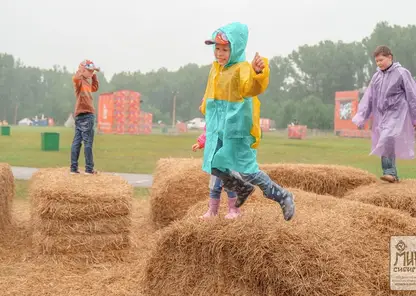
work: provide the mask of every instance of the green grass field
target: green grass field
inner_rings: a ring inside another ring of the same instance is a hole
[[[135,136],[129,135],[96,135],[94,146],[94,154],[96,169],[103,171],[131,173],[152,173],[159,158],[168,157],[202,157],[202,151],[192,152],[191,147],[198,136],[199,132],[194,132],[184,135],[166,135],[160,134]],[[258,152],[258,163],[276,163],[281,162],[335,164],[348,165],[365,169],[380,176],[381,171],[380,160],[377,156],[369,156],[371,142],[367,139],[357,139],[339,138],[334,136],[322,137],[313,137],[303,140],[291,140],[276,133],[265,133]],[[11,136],[0,136],[0,145],[1,149],[0,162],[6,162],[14,166],[41,167],[60,167],[69,166],[71,145],[73,134],[73,129],[53,127],[12,127]],[[47,152],[41,151],[41,133],[46,131],[55,132],[60,132],[60,152]],[[416,178],[416,160],[398,161],[399,177],[404,178]],[[81,151],[80,166],[84,165],[83,154]]]

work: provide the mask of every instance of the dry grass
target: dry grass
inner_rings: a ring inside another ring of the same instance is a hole
[[[4,231],[10,225],[11,221],[11,211],[13,199],[15,193],[15,189],[14,178],[10,165],[5,163],[0,163],[0,231]]]
[[[139,286],[145,258],[152,247],[154,230],[149,221],[149,201],[135,199],[132,204],[131,247],[123,256],[125,262],[107,262],[99,264],[88,264],[71,261],[53,261],[49,258],[33,256],[31,249],[29,202],[20,199],[14,204],[13,215],[16,219],[15,225],[0,242],[0,290],[2,296],[32,296],[36,295],[49,296],[61,295],[70,296],[90,295],[95,296],[140,296]]]
[[[368,295],[377,296],[393,294],[389,289],[388,267],[389,263],[389,239],[391,235],[414,235],[416,231],[416,220],[405,214],[398,211],[334,197],[317,195],[294,189],[297,203],[297,214],[292,222],[284,222],[279,206],[264,199],[246,204],[243,218],[232,221],[221,219],[214,219],[210,221],[200,221],[196,216],[205,210],[206,201],[200,202],[190,209],[188,215],[161,230],[156,246],[147,262],[143,284],[147,295],[168,296],[183,295],[292,295]],[[412,295],[412,291],[394,294]]]
[[[341,197],[350,190],[358,187],[364,185],[375,183],[377,180],[376,176],[366,171],[352,167],[336,165],[306,164],[267,164],[261,165],[261,169],[265,171],[277,183],[285,187],[292,187],[323,195],[329,195]]]
[[[103,260],[122,260],[130,246],[131,206],[134,188],[120,177],[107,174],[101,174],[96,176],[70,175],[67,169],[42,169],[35,173],[32,178],[29,190],[32,207],[32,237],[33,253],[40,255],[56,255],[53,259],[84,260],[91,262],[99,262]]]
[[[416,180],[402,180],[401,182],[392,184],[388,183],[378,183],[360,187],[353,190],[346,194],[344,198],[383,207],[395,209],[408,213],[413,217],[416,217]]]
[[[202,163],[201,159],[186,159],[167,158],[158,160],[153,180],[151,192],[151,218],[154,224],[159,228],[167,225],[171,222],[184,216],[191,205],[208,198],[209,191],[208,185],[210,176],[201,170]]]
[[[92,233],[98,234],[119,233],[126,233],[130,232],[131,222],[130,216],[126,216],[106,218],[101,219],[97,220],[87,220],[80,223],[77,221],[55,220],[47,220],[31,221],[36,224],[39,231],[48,235],[54,236],[60,234],[71,234],[76,233],[80,235],[88,235]]]
[[[165,158],[158,161],[153,180],[151,199],[151,215],[153,223],[159,228],[165,227],[171,222],[182,218],[191,206],[200,201],[208,199],[209,193],[208,185],[210,176],[206,173],[202,171],[202,160],[187,158],[183,159],[173,158]],[[343,196],[346,192],[359,186],[373,183],[377,180],[375,176],[365,171],[350,167],[330,165],[288,164],[264,164],[259,167],[271,176],[273,180],[282,186],[296,188],[315,193],[325,195]],[[262,198],[261,190],[257,190],[252,198]]]
[[[28,202],[21,199],[16,200],[13,205],[13,222],[0,241],[0,289],[2,295],[66,295],[70,296],[87,295],[131,296],[136,295],[209,295],[274,295],[412,295],[412,293],[394,293],[388,291],[388,260],[387,258],[389,234],[415,234],[414,219],[405,213],[352,201],[317,195],[294,189],[297,203],[297,214],[292,222],[284,222],[278,205],[264,198],[251,198],[242,208],[244,216],[239,220],[229,221],[222,219],[201,222],[196,218],[206,210],[207,197],[190,207],[183,220],[177,222],[157,233],[150,219],[150,202],[136,199],[131,202],[130,245],[120,256],[124,261],[116,260],[106,263],[108,252],[94,253],[100,264],[86,264],[81,252],[77,254],[80,260],[55,260],[50,256],[39,256],[32,252],[31,226],[32,222]],[[85,219],[79,224],[72,215],[71,222],[61,218],[44,224],[42,231],[52,236],[59,232],[88,234],[91,230],[104,234],[108,232],[117,233],[130,224],[112,223],[113,216],[91,220]],[[71,204],[76,201],[88,205],[93,201],[72,196]],[[51,220],[56,211],[46,212],[43,221]],[[86,210],[77,209],[78,213],[96,213],[93,207]],[[68,197],[55,197],[54,202],[64,202]],[[223,199],[222,216],[226,210],[225,199]],[[112,260],[118,254],[110,254]],[[142,288],[149,289],[145,294]]]

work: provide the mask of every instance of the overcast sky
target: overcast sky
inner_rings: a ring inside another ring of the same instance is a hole
[[[174,70],[188,63],[207,64],[213,60],[212,49],[204,45],[203,41],[218,27],[233,21],[239,21],[248,24],[250,32],[247,52],[247,56],[250,60],[257,50],[262,56],[286,55],[304,43],[313,44],[325,39],[350,41],[359,40],[371,33],[377,22],[382,21],[404,26],[416,23],[416,1],[406,0],[289,0],[260,0],[119,0],[115,1],[95,0],[0,0],[1,5],[0,14],[0,52],[10,53],[19,58],[27,65],[49,68],[56,64],[67,66],[69,70],[74,71],[82,59],[88,58],[100,65],[109,78],[114,72],[139,70],[145,72],[162,67]]]

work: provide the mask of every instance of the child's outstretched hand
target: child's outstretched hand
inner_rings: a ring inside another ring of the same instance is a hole
[[[256,52],[255,56],[252,62],[252,63],[253,70],[257,73],[258,73],[262,72],[265,67],[265,66],[264,62],[262,58],[259,54],[260,53]]]
[[[200,145],[198,144],[200,143],[196,143],[192,146],[192,150],[195,152],[199,149],[201,149]]]

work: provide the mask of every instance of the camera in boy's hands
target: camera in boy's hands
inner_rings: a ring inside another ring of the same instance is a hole
[[[260,53],[256,52],[255,56],[252,62],[252,66],[254,71],[258,74],[262,72],[265,67],[265,64],[262,58],[259,54]]]
[[[85,60],[83,64],[85,69],[98,72],[100,71],[100,67],[97,67],[92,61],[88,60]]]
[[[101,71],[100,67],[98,67],[90,60],[83,60],[79,65],[78,70],[81,76],[82,76],[88,79],[95,75],[96,73]]]

